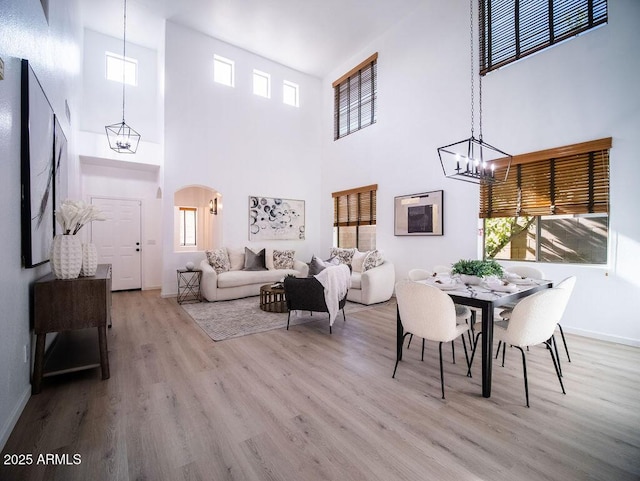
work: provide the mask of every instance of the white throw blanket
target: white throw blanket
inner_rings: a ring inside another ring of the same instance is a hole
[[[348,290],[351,286],[351,273],[349,267],[344,264],[327,267],[318,274],[314,276],[322,285],[324,289],[325,302],[327,306],[330,318],[330,325],[332,326],[339,311],[339,303],[345,296]]]

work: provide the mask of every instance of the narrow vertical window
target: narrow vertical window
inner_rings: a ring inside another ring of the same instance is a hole
[[[256,69],[253,69],[253,93],[256,95],[267,98],[271,98],[271,78],[270,74]]]
[[[110,52],[106,52],[106,79],[122,83],[124,78],[124,84],[136,86],[137,84],[137,70],[138,64],[137,60]]]
[[[196,246],[197,232],[197,209],[189,207],[179,207],[180,221],[180,246]]]
[[[299,107],[299,85],[290,81],[284,80],[283,85],[283,103],[295,107]]]
[[[214,55],[214,82],[231,87],[234,87],[235,69],[235,65],[234,61],[218,55]]]

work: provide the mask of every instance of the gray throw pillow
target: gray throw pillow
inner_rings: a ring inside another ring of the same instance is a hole
[[[338,265],[339,261],[336,257],[332,257],[324,261],[320,259],[313,255],[311,260],[308,264],[309,268],[308,276],[310,277],[318,274],[327,267],[333,265]]]
[[[265,263],[265,249],[263,249],[257,253],[255,253],[249,248],[245,247],[245,258],[244,271],[254,271],[267,270]]]

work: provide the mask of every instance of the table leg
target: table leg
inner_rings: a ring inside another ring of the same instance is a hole
[[[110,377],[109,363],[107,345],[106,326],[101,326],[96,329],[98,329],[98,333],[100,354],[100,361],[102,373],[102,379],[104,380]]]
[[[402,360],[402,355],[404,336],[404,332],[399,312],[399,309],[397,309],[397,360]]]
[[[482,391],[483,397],[488,398],[491,396],[492,370],[492,364],[493,358],[492,354],[493,336],[493,326],[494,322],[493,317],[493,306],[482,306]]]
[[[38,394],[41,389],[41,384],[43,376],[44,360],[45,349],[46,333],[41,334],[37,334],[36,343],[35,357],[34,362],[34,369],[32,381],[32,394]]]

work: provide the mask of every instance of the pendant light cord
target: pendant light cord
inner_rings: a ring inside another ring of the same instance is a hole
[[[122,111],[123,109],[122,118],[122,123],[125,124],[125,70],[126,60],[125,62],[126,56],[126,0],[124,0],[123,28],[123,49],[122,68],[123,72],[122,77],[123,92]]]
[[[473,29],[473,0],[470,0],[470,61],[471,99],[471,137],[474,138],[474,126],[475,122],[474,117],[474,106],[475,102],[474,95],[474,54]]]

